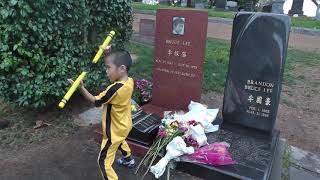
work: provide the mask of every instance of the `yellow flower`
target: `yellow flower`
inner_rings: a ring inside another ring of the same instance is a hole
[[[136,107],[134,106],[136,105],[131,105],[131,110],[133,111],[137,111]]]

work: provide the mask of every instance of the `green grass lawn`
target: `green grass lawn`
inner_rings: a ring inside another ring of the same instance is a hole
[[[303,70],[307,67],[319,67],[320,65],[320,53],[312,52],[306,52],[301,50],[293,49],[289,49],[288,53],[287,54],[285,70],[284,75],[284,79],[285,83],[289,85],[295,82],[296,81],[303,81],[306,79],[305,78],[301,71],[305,71],[307,70]],[[314,85],[310,82],[309,81],[310,85]],[[300,72],[297,71],[298,68]]]
[[[133,7],[134,9],[143,10],[156,10],[161,8],[180,9],[196,10],[200,10],[199,9],[189,8],[176,7],[165,5],[148,5],[140,3],[133,3]],[[231,18],[233,18],[235,14],[235,12],[229,11],[218,11],[211,9],[204,9],[204,11],[208,11],[208,15],[211,17]]]
[[[292,26],[299,27],[310,28],[315,29],[319,29],[320,31],[320,20],[313,19],[306,17],[293,17],[291,18],[292,22]]]
[[[320,31],[320,21],[311,18],[305,17],[292,17],[292,26],[297,27],[302,27],[306,28],[319,29]],[[176,7],[164,5],[148,5],[140,3],[133,3],[133,7],[134,9],[145,10],[156,10],[160,8],[167,8],[174,9],[178,8],[179,9],[183,9],[180,7]],[[215,17],[226,18],[232,19],[234,17],[235,13],[236,12],[230,11],[219,11],[212,9],[204,9],[204,11],[208,11],[208,15],[211,17]],[[188,9],[195,10],[194,8],[182,8],[184,9]]]
[[[223,40],[212,39],[208,39],[207,43],[206,52],[206,57],[204,67],[204,77],[203,90],[208,91],[218,91],[222,92],[224,87],[226,76],[229,60],[229,52],[230,46],[228,42]],[[303,80],[304,78],[300,73],[296,73],[295,68],[298,66],[302,67],[313,66],[320,66],[320,54],[313,52],[306,52],[299,50],[293,49],[289,49],[287,55],[284,76],[284,83],[289,85],[297,80]],[[153,57],[154,51],[153,47],[133,42],[131,42],[128,48],[130,52],[136,54],[138,57],[137,63],[132,67],[131,72],[131,76],[138,79],[143,78],[150,80],[152,79],[152,73]]]

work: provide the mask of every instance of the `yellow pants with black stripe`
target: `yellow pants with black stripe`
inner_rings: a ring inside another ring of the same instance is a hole
[[[125,157],[129,157],[131,155],[131,151],[127,143],[124,139],[115,140],[113,140],[117,138],[113,138],[112,137],[113,141],[109,139],[103,139],[101,146],[101,150],[99,155],[98,162],[101,172],[105,180],[118,180],[118,177],[112,167],[115,157],[117,150],[121,151],[123,156]]]

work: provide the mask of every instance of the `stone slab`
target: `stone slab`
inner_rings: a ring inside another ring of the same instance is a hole
[[[102,112],[100,108],[92,108],[80,114],[75,118],[74,122],[79,126],[88,126],[98,124],[102,123],[101,122]]]
[[[302,169],[299,169],[295,167],[292,166],[289,168],[290,180],[320,180],[320,176],[316,176]]]
[[[295,166],[300,167],[311,172],[313,172],[320,175],[320,155],[315,154],[301,149],[293,146],[291,146],[291,164],[292,162]]]
[[[270,179],[273,180],[281,180],[282,170],[282,160],[285,148],[287,144],[286,140],[281,138],[280,137],[279,143],[275,151],[275,153],[274,162],[271,170]]]

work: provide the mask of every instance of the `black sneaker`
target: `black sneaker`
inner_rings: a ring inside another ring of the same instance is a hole
[[[120,158],[117,160],[117,164],[130,168],[133,168],[135,165],[135,161],[131,156],[126,158],[124,157]]]

